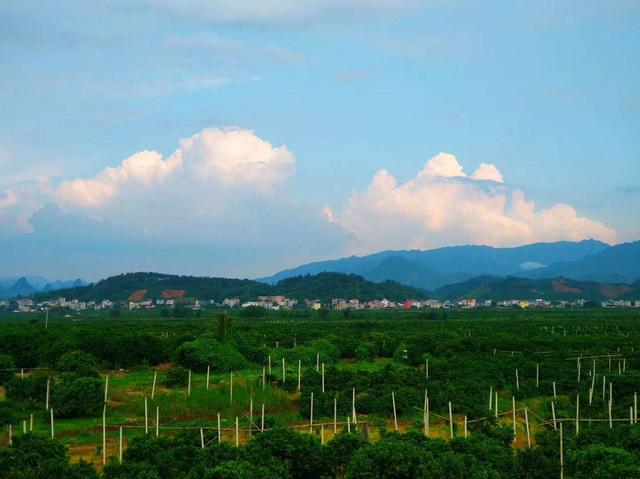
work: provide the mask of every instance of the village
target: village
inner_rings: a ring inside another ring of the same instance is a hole
[[[305,299],[301,302],[281,295],[259,296],[254,300],[244,302],[237,298],[226,298],[219,302],[212,300],[159,298],[136,301],[114,301],[107,299],[100,301],[85,301],[60,297],[54,300],[41,301],[37,302],[30,298],[0,300],[0,310],[15,312],[35,312],[58,308],[73,311],[122,309],[133,310],[147,310],[169,308],[180,306],[196,310],[205,309],[241,309],[253,307],[276,311],[281,310],[303,309],[316,310],[327,309],[343,311],[348,310],[382,310],[447,309],[502,308],[526,309],[531,308],[583,308],[587,306],[594,306],[593,302],[589,302],[585,299],[552,301],[544,299],[527,300],[521,299],[513,299],[496,301],[490,300],[463,299],[455,301],[431,299],[421,300],[409,299],[399,302],[382,299],[363,301],[354,298],[350,299],[334,298],[329,302],[325,303],[318,299]],[[640,308],[640,300],[609,300],[596,303],[595,307],[610,308]]]

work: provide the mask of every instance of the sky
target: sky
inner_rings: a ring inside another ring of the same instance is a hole
[[[38,275],[53,279],[82,278],[92,280],[132,270],[217,276],[259,277],[306,262],[391,249],[423,249],[462,244],[513,246],[539,241],[597,239],[613,244],[640,239],[640,4],[633,0],[536,1],[414,0],[118,0],[95,2],[68,0],[30,2],[5,0],[0,5],[0,276]]]

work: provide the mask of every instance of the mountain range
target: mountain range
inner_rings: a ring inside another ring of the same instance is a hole
[[[51,281],[41,277],[35,276],[33,277],[6,277],[0,278],[0,299],[4,299],[19,296],[28,296],[34,293],[41,292],[46,292],[87,285],[88,283],[80,279],[65,281],[57,280]]]
[[[640,241],[612,246],[596,240],[586,240],[577,242],[564,241],[549,243],[536,243],[519,247],[501,248],[474,245],[447,247],[423,251],[411,250],[385,251],[360,257],[354,256],[333,260],[310,263],[286,270],[260,280],[273,284],[285,278],[329,271],[360,275],[371,281],[391,280],[427,290],[433,290],[447,285],[466,281],[479,276],[511,276],[536,279],[565,277],[577,280],[616,283],[632,283],[640,278]]]

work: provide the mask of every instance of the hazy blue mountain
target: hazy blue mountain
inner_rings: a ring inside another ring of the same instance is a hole
[[[604,282],[632,283],[640,278],[640,241],[612,246],[574,261],[561,261],[551,264],[547,267],[531,272],[525,276],[539,278],[545,278],[562,276],[577,279]]]
[[[51,281],[39,276],[25,276],[21,277],[6,277],[0,278],[0,299],[10,298],[19,295],[25,296],[40,291],[44,292],[57,290],[67,288],[85,286],[90,284],[82,279],[78,279],[67,281],[59,281],[61,280]]]
[[[414,250],[387,251],[360,257],[355,256],[334,260],[317,262],[282,271],[270,277],[260,279],[271,284],[288,277],[325,272],[338,272],[358,274],[371,281],[393,280],[420,288],[431,289],[484,275],[495,276],[530,276],[535,271],[556,263],[576,261],[609,248],[607,244],[592,239],[578,242],[563,241],[551,243],[538,243],[512,248],[498,248],[474,245],[447,247],[424,251]]]
[[[22,277],[15,282],[8,290],[8,296],[12,297],[20,295],[21,296],[27,296],[37,291],[29,282],[28,282],[26,278]]]
[[[90,283],[84,281],[81,279],[74,279],[76,280],[65,281],[55,280],[57,281],[47,283],[40,291],[45,292],[60,290],[60,289],[73,288],[86,286]]]

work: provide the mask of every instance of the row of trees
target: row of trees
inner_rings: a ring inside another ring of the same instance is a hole
[[[557,431],[549,431],[538,434],[538,448],[512,452],[510,430],[498,427],[489,427],[467,439],[457,438],[449,442],[429,439],[417,432],[384,434],[379,441],[371,443],[354,434],[343,432],[323,446],[315,436],[299,434],[283,428],[276,428],[257,435],[247,444],[239,447],[217,442],[213,436],[206,434],[207,448],[201,448],[199,435],[192,432],[180,433],[172,438],[138,437],[130,441],[121,464],[113,461],[106,466],[102,475],[106,479],[318,479],[322,478],[439,479],[469,479],[486,478],[519,479],[543,479],[560,476],[560,466]],[[639,426],[628,426],[616,432],[585,434],[577,438],[565,437],[565,474],[576,479],[640,478],[638,459],[640,434]],[[12,447],[0,449],[0,470],[3,477],[15,479],[39,479],[46,476],[61,479],[97,479],[100,475],[84,461],[71,465],[64,447],[59,443],[28,434],[16,438]]]

